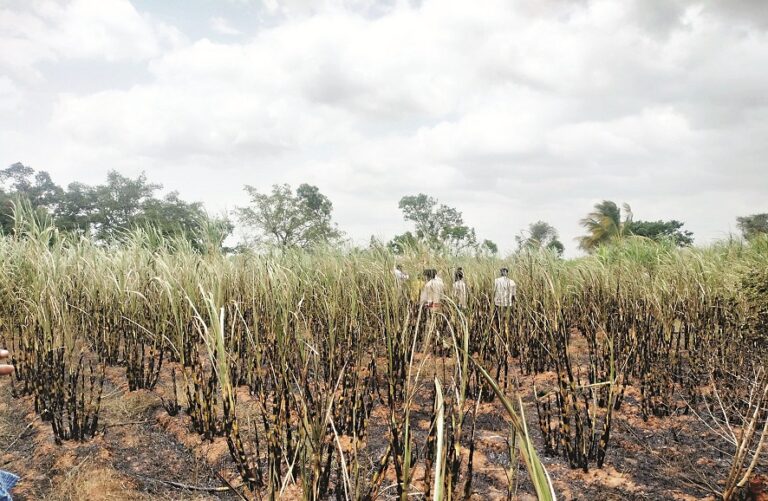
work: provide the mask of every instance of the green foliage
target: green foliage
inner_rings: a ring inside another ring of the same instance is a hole
[[[405,220],[415,223],[415,235],[417,239],[424,242],[433,250],[447,249],[456,252],[475,247],[477,243],[475,230],[464,223],[462,214],[456,209],[443,204],[439,204],[437,199],[422,193],[415,195],[402,197],[398,207],[402,210]]]
[[[97,213],[96,199],[93,195],[93,188],[82,183],[76,182],[70,184],[67,189],[63,194],[54,212],[57,226],[61,229],[70,232],[80,234],[88,234],[91,228],[93,216]]]
[[[295,193],[288,184],[273,185],[271,194],[263,194],[251,186],[244,186],[251,199],[251,206],[237,208],[238,218],[243,225],[256,229],[259,233],[257,238],[261,243],[285,249],[295,247],[307,249],[315,246],[337,242],[343,235],[332,221],[332,203],[317,187],[306,184],[300,185]]]
[[[216,228],[220,242],[232,232],[232,225],[224,218],[211,218],[205,212],[202,203],[182,201],[177,192],[172,192],[159,199],[155,194],[162,186],[148,181],[144,173],[133,179],[113,171],[109,172],[106,183],[92,186],[76,182],[69,185],[66,190],[56,185],[45,171],[36,172],[31,168],[17,162],[0,172],[0,223],[3,233],[8,234],[14,229],[14,203],[28,204],[30,210],[38,212],[40,216],[51,217],[58,230],[78,235],[91,235],[99,243],[110,243],[122,238],[128,231],[138,228],[150,229],[165,238],[184,238],[197,250],[210,250],[212,227]]]
[[[495,255],[498,251],[498,246],[490,240],[485,239],[482,243],[478,243],[475,229],[465,224],[462,213],[456,209],[440,203],[434,198],[422,193],[417,195],[403,196],[398,204],[406,220],[415,223],[415,232],[408,232],[396,236],[388,243],[388,247],[395,253],[400,254],[407,248],[415,247],[417,243],[422,244],[428,249],[434,252],[447,252],[453,254],[463,254],[469,252],[474,252],[479,255]]]
[[[748,216],[738,217],[737,220],[737,224],[745,239],[750,240],[759,235],[768,234],[768,213],[760,213]]]
[[[112,170],[108,175],[106,184],[96,186],[90,190],[94,209],[89,222],[97,240],[112,241],[127,229],[141,225],[144,214],[147,206],[153,205],[153,195],[161,186],[147,181],[144,173],[135,179],[131,179]]]
[[[586,218],[582,219],[580,223],[587,231],[587,235],[583,236],[579,239],[579,244],[582,249],[591,252],[599,246],[624,237],[628,232],[628,228],[632,221],[632,211],[628,204],[623,204],[623,220],[622,217],[622,211],[615,202],[606,200],[594,205],[594,210],[588,214]]]
[[[681,229],[685,223],[675,220],[671,220],[665,221],[661,220],[653,221],[642,221],[638,220],[629,222],[627,230],[630,234],[644,237],[659,241],[667,239],[672,240],[678,246],[683,247],[692,245],[693,241],[693,232]]]
[[[658,242],[669,241],[680,247],[690,246],[693,242],[693,233],[687,230],[682,229],[684,223],[677,220],[664,220],[650,221],[634,220],[630,206],[625,203],[621,209],[614,201],[605,200],[594,206],[594,210],[581,220],[580,224],[587,230],[587,234],[579,238],[579,243],[581,248],[591,253],[601,246],[606,244],[615,243],[627,237],[632,236],[644,237]]]
[[[208,244],[206,232],[210,224],[218,224],[228,235],[233,227],[224,219],[210,219],[200,202],[186,202],[180,198],[178,192],[171,192],[159,199],[156,194],[162,185],[149,182],[144,173],[133,179],[112,171],[108,174],[107,183],[93,187],[77,183],[70,184],[54,214],[56,222],[60,228],[85,234],[93,234],[96,240],[103,242],[112,242],[122,237],[126,231],[136,228],[151,228],[162,236],[168,238],[181,237],[188,240],[195,250],[204,250]]]
[[[482,255],[487,255],[494,256],[498,254],[498,245],[494,242],[488,239],[484,239],[479,248],[479,253]]]
[[[538,221],[529,225],[528,230],[521,231],[519,235],[515,237],[518,246],[518,250],[548,250],[553,252],[560,257],[564,251],[564,246],[559,240],[559,235],[556,229],[549,224],[543,221]]]
[[[57,206],[62,193],[62,189],[53,183],[48,173],[43,171],[35,173],[33,169],[18,162],[0,171],[0,229],[3,234],[9,234],[14,228],[13,211],[14,202],[27,201],[34,210],[39,211],[41,215],[47,214]]]
[[[392,253],[399,255],[406,253],[410,249],[414,249],[418,247],[419,242],[416,236],[414,236],[412,232],[409,231],[395,236],[391,241],[387,243],[387,246]]]

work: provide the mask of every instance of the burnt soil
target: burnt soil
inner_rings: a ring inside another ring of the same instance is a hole
[[[0,468],[21,475],[22,479],[14,491],[14,500],[132,500],[165,499],[188,500],[243,499],[228,488],[232,487],[251,500],[254,496],[244,491],[224,438],[205,441],[190,429],[190,419],[182,410],[177,416],[168,416],[159,397],[171,395],[170,363],[164,365],[161,381],[155,390],[128,391],[123,367],[108,367],[98,436],[85,442],[55,443],[50,424],[42,422],[34,412],[32,396],[12,398],[10,377],[0,383]],[[716,499],[711,490],[721,487],[730,466],[728,453],[733,448],[702,419],[692,414],[641,419],[638,389],[628,386],[623,404],[615,414],[604,468],[572,469],[561,456],[544,454],[532,392],[534,384],[539,388],[554,384],[554,373],[531,376],[513,375],[525,406],[528,426],[538,451],[553,480],[559,499],[589,500],[678,499]],[[488,500],[507,499],[510,484],[508,473],[514,475],[512,499],[536,499],[522,463],[508,455],[509,423],[499,400],[480,404],[476,421],[474,467],[470,498]],[[416,443],[423,446],[431,421],[431,383],[434,372],[443,373],[443,364],[426,359],[420,381],[420,393],[411,415]],[[372,413],[361,465],[379,460],[388,442],[387,407],[380,401]],[[758,465],[755,481],[744,499],[766,500],[766,460]],[[390,464],[378,499],[393,499],[396,494],[393,469]],[[246,387],[238,389],[238,407],[244,414],[251,405]],[[424,465],[420,459],[415,465],[414,490],[423,487]],[[297,488],[287,489],[284,499],[296,498]]]

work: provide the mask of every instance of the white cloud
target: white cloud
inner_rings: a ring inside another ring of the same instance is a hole
[[[232,26],[228,20],[222,17],[213,17],[210,21],[211,29],[215,32],[220,34],[225,35],[233,36],[242,34],[241,32]]]
[[[286,17],[302,17],[330,11],[345,11],[370,16],[380,15],[389,12],[398,4],[407,4],[408,2],[401,0],[262,0],[261,2],[268,12],[275,14],[280,14]],[[246,3],[254,0],[231,0]]]
[[[131,172],[146,170],[150,177],[218,208],[244,202],[243,183],[265,188],[276,182],[314,182],[334,200],[340,224],[361,242],[373,233],[387,238],[404,227],[396,202],[404,194],[426,191],[461,209],[482,235],[511,248],[514,233],[530,222],[544,218],[559,228],[569,248],[580,230],[576,221],[603,197],[631,203],[638,217],[684,219],[702,240],[722,235],[738,214],[761,210],[768,191],[763,172],[768,144],[755,138],[768,137],[768,36],[758,15],[750,22],[746,1],[734,9],[717,3],[587,0],[579,2],[491,1],[481,7],[459,0],[425,0],[421,2],[272,2],[259,7],[276,19],[263,25],[226,42],[191,40],[124,1],[108,0],[115,10],[84,1],[61,5],[37,4],[31,9],[6,9],[0,16],[0,27],[24,21],[32,34],[12,31],[0,41],[0,48],[17,47],[27,56],[0,56],[10,66],[55,82],[71,57],[138,63],[146,77],[132,85],[86,92],[56,91],[49,93],[50,113],[40,125],[53,148],[30,153],[31,158],[72,178],[119,167]],[[0,81],[0,102],[20,106],[26,89],[17,80]],[[202,19],[218,34],[236,34],[227,16]],[[42,69],[43,60],[59,65]]]
[[[10,78],[4,76],[0,76],[0,112],[9,112],[16,111],[21,104],[22,100],[21,92]]]
[[[22,78],[40,78],[40,72],[35,66],[40,62],[73,59],[101,59],[112,62],[125,60],[134,61],[145,60],[158,55],[167,48],[181,43],[183,38],[180,32],[169,25],[155,21],[137,11],[129,0],[76,0],[64,2],[33,0],[27,2],[18,2],[17,8],[3,7],[0,11],[0,67]]]

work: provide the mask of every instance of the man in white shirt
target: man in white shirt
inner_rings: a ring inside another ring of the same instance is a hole
[[[420,301],[422,304],[432,310],[436,310],[440,309],[442,296],[443,296],[445,287],[443,281],[438,275],[436,269],[425,270],[425,279],[427,281],[422,291]]]
[[[494,286],[494,302],[497,307],[511,307],[514,303],[516,295],[516,283],[508,277],[508,268],[501,268],[499,277],[495,279]]]
[[[422,290],[420,300],[421,305],[429,312],[426,316],[425,335],[422,346],[426,349],[434,342],[438,344],[434,348],[438,349],[443,344],[439,341],[442,339],[441,331],[443,331],[444,324],[443,315],[441,315],[441,305],[445,290],[445,286],[442,280],[438,275],[436,269],[427,269],[424,273],[424,279],[427,281]]]
[[[516,285],[514,281],[508,277],[508,269],[505,267],[500,269],[500,276],[494,280],[494,302],[495,306],[494,313],[494,323],[499,335],[502,336],[508,345],[510,340],[510,327],[511,311],[515,302],[516,294]],[[515,347],[513,345],[513,356],[517,356]]]

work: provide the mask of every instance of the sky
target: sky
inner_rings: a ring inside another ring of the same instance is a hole
[[[0,0],[0,167],[19,162],[50,173],[57,184],[103,182],[109,169],[133,176],[141,173],[216,213],[247,204],[246,183],[267,192],[274,183],[314,184],[334,202],[334,219],[355,243],[366,244],[372,235],[385,240],[409,228],[397,206],[401,196],[424,192],[461,211],[480,239],[493,239],[504,252],[514,250],[516,235],[530,223],[543,219],[558,228],[568,256],[578,255],[579,221],[603,198],[630,204],[637,220],[679,219],[701,245],[737,232],[736,216],[768,211],[768,2],[761,0],[223,0]]]

